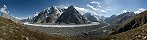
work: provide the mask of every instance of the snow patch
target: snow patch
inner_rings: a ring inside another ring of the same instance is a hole
[[[141,8],[134,12],[135,13],[140,13],[146,10],[147,10],[147,9]]]

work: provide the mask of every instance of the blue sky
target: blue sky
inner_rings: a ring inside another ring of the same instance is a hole
[[[146,9],[147,7],[147,0],[0,0],[0,7],[3,7],[1,6],[6,5],[9,11],[9,15],[13,15],[19,17],[26,17],[31,16],[35,14],[36,14],[36,12],[42,11],[44,9],[48,7],[54,6],[54,5],[58,6],[60,5],[68,7],[68,6],[73,5],[79,10],[83,12],[87,12],[87,11],[97,15],[110,16],[114,14],[117,15],[122,13],[126,11],[132,11],[139,12]]]

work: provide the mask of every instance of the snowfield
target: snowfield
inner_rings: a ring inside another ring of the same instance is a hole
[[[84,24],[72,25],[48,25],[36,24],[30,24],[29,22],[25,22],[24,25],[35,26],[48,27],[76,27],[89,26],[98,25],[101,24],[97,22],[93,22],[90,24]]]

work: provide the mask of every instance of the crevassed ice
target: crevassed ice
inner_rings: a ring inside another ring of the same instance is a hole
[[[48,27],[79,27],[86,26],[99,25],[101,23],[95,22],[94,22],[90,24],[86,24],[74,25],[47,25],[35,24],[30,24],[29,22],[25,22],[24,25],[28,25],[35,26]]]

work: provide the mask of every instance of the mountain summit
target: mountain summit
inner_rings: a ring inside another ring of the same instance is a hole
[[[61,14],[61,15],[56,22],[56,23],[60,23],[71,24],[71,23],[74,24],[83,24],[87,23],[86,19],[75,9],[73,5],[72,5],[66,9],[64,13]]]
[[[62,12],[63,14],[63,10],[59,8],[55,7],[57,6],[52,6],[49,10],[49,8],[42,11],[36,16],[33,18],[32,22],[35,23],[55,23],[55,22],[57,19],[61,14]]]
[[[52,6],[50,9],[50,11],[46,18],[41,22],[45,23],[55,23],[55,22],[62,13],[63,11],[55,6]]]

